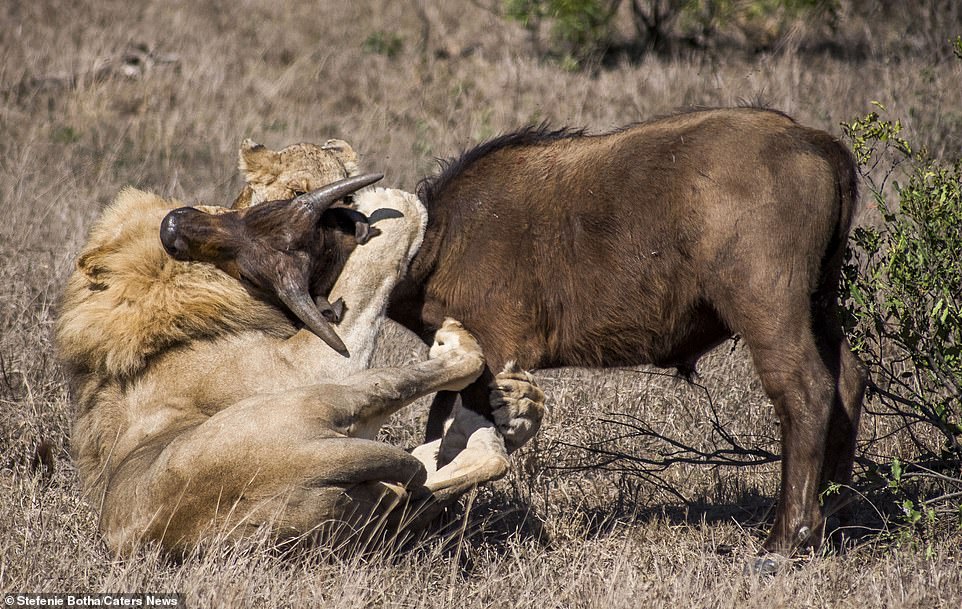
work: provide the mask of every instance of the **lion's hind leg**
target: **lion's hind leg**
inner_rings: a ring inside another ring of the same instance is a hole
[[[114,474],[104,500],[101,526],[112,549],[127,554],[144,541],[156,541],[170,551],[186,551],[212,537],[240,538],[267,525],[281,538],[309,533],[325,522],[354,518],[386,500],[372,495],[381,487],[361,488],[368,482],[385,483],[389,487],[419,487],[427,477],[422,463],[404,451],[388,444],[346,437],[330,428],[330,411],[319,398],[337,396],[342,386],[318,386],[250,397],[214,415],[204,422],[136,450]],[[382,511],[389,512],[394,504],[388,501]]]

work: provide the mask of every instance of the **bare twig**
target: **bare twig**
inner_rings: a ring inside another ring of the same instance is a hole
[[[596,421],[611,428],[616,428],[620,431],[599,441],[582,444],[577,444],[559,441],[554,446],[582,451],[592,456],[591,461],[575,464],[557,464],[549,467],[560,470],[585,470],[590,469],[626,473],[657,482],[659,487],[680,499],[684,496],[657,474],[675,465],[682,464],[708,465],[715,467],[731,467],[754,466],[780,461],[780,456],[764,449],[746,446],[736,437],[727,430],[720,417],[707,387],[689,379],[688,384],[703,391],[708,408],[712,434],[720,440],[713,449],[703,449],[659,431],[638,416],[623,412],[608,412]],[[663,446],[653,457],[625,451],[614,446],[618,442],[631,439],[653,441]],[[638,370],[631,368],[617,368],[621,372],[642,375],[677,378],[674,374],[661,372]]]

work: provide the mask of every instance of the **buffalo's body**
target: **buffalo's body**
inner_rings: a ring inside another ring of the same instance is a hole
[[[803,127],[779,112],[742,108],[693,112],[647,122],[605,135],[586,136],[579,132],[530,129],[496,139],[470,151],[421,184],[417,193],[430,212],[427,233],[407,278],[393,293],[390,316],[427,339],[447,315],[459,319],[478,337],[492,371],[514,358],[522,368],[648,364],[689,369],[700,356],[734,333],[743,336],[782,424],[784,461],[781,500],[767,548],[783,551],[816,541],[821,527],[817,496],[821,482],[849,480],[865,379],[841,332],[836,309],[838,276],[856,200],[856,170],[850,153],[828,133]],[[484,408],[489,373],[461,394],[468,406]],[[436,436],[449,396],[440,396],[433,409],[429,433]]]

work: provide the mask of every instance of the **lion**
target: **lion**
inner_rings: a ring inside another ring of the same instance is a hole
[[[369,369],[389,295],[422,241],[427,217],[416,196],[392,189],[369,188],[353,193],[353,207],[337,201],[378,177],[338,182],[285,202],[251,197],[232,210],[199,206],[186,213],[182,203],[131,188],[123,190],[95,224],[67,284],[57,324],[57,345],[69,372],[76,409],[70,448],[86,493],[100,509],[99,527],[111,551],[126,556],[148,541],[173,554],[185,554],[216,535],[239,540],[265,528],[276,542],[356,539],[424,529],[441,510],[474,486],[502,477],[510,467],[504,438],[495,424],[468,411],[459,411],[449,429],[448,443],[459,448],[450,464],[437,468],[438,441],[407,451],[374,439],[386,418],[419,397],[443,390],[459,390],[475,380],[485,365],[477,341],[456,320],[446,320],[426,360],[406,367]],[[536,430],[544,413],[544,396],[529,374],[508,366],[496,379],[492,405],[505,427]],[[307,293],[314,302],[341,302],[344,306],[321,319],[303,308]],[[285,212],[300,209],[314,214],[312,222],[283,222]],[[229,248],[200,228],[217,223],[217,235],[232,234]],[[328,261],[316,251],[316,240],[337,251]],[[342,161],[342,173],[358,172]],[[283,266],[286,276],[271,275]]]
[[[246,183],[244,190],[234,203],[233,207],[243,209],[251,200],[255,203],[298,196],[307,190],[319,188],[336,180],[360,176],[359,156],[348,142],[340,139],[329,139],[322,145],[305,142],[290,145],[275,151],[247,137],[241,145],[238,154],[238,169]],[[499,408],[490,413],[511,453],[524,444],[540,430],[541,416],[516,416],[515,408]],[[454,459],[464,442],[453,440],[464,435],[455,428],[448,428],[438,450],[438,463],[445,464]],[[471,417],[462,407],[459,400],[452,413],[456,422]],[[364,233],[363,222],[357,222],[356,231],[359,235]],[[330,305],[321,299],[320,307],[330,313]],[[514,364],[511,360],[504,367],[513,369]],[[530,382],[534,382],[532,375],[525,375]],[[492,403],[499,396],[491,396]]]
[[[360,175],[359,158],[351,145],[340,139],[329,139],[322,145],[304,142],[291,145],[277,151],[271,150],[247,137],[240,146],[238,167],[246,182],[245,186],[232,205],[233,209],[241,209],[267,201],[288,199],[320,188],[337,180]]]

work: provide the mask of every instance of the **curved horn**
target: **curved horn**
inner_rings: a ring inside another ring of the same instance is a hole
[[[322,212],[337,200],[384,178],[383,174],[376,173],[356,176],[334,182],[322,188],[301,195],[293,199],[292,203],[300,204],[317,213]]]
[[[288,308],[293,313],[316,335],[334,350],[345,357],[350,357],[349,351],[328,322],[323,317],[306,291],[289,285],[285,281],[285,284],[277,288],[277,295]]]

